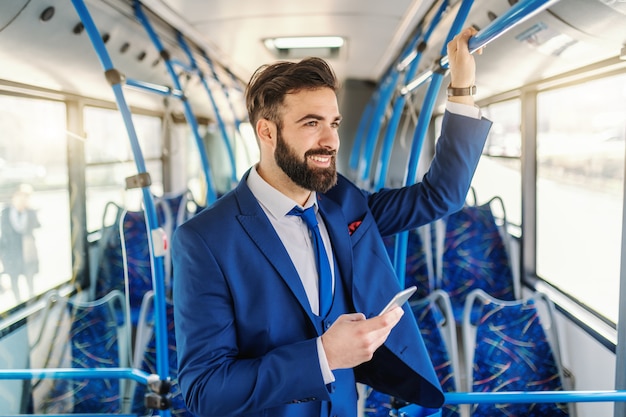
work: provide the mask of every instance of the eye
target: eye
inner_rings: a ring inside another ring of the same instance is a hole
[[[314,127],[318,125],[319,122],[316,120],[311,120],[307,122],[306,121],[305,125],[308,126]]]

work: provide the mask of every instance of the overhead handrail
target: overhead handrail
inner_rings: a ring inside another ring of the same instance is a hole
[[[195,116],[187,99],[181,99],[183,106],[184,112],[187,122],[190,126],[193,135],[197,145],[200,157],[207,190],[207,205],[210,205],[217,200],[217,196],[204,143],[202,138],[199,133],[199,127]],[[183,90],[178,77],[174,69],[170,54],[164,47],[157,34],[154,30],[149,20],[143,11],[141,4],[138,0],[135,0],[133,4],[135,15],[138,21],[142,24],[153,44],[163,59],[168,73],[177,90]]]
[[[499,37],[517,25],[523,22],[545,9],[560,1],[558,0],[525,0],[517,3],[469,39],[468,46],[471,54],[473,53]],[[440,72],[448,68],[448,59],[445,49],[439,60],[435,61],[431,69],[427,70],[401,88],[400,93],[404,95],[408,94],[429,80],[434,73]]]
[[[211,102],[218,124],[223,141],[226,147],[231,168],[231,185],[236,183],[236,167],[234,154],[230,138],[227,132],[225,124],[221,116],[220,111],[210,88],[203,73],[199,68],[189,46],[180,32],[177,32],[177,37],[179,44],[187,56],[190,63],[191,72],[195,72],[199,78]]]

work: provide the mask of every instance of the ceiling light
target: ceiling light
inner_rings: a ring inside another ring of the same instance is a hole
[[[297,49],[338,48],[344,45],[344,38],[337,36],[318,36],[316,37],[285,37],[269,38],[264,41],[267,48],[272,49],[286,50]]]

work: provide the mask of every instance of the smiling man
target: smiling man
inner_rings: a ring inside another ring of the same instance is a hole
[[[295,63],[283,62],[261,67],[252,77],[246,95],[248,112],[260,146],[260,161],[245,174],[238,187],[178,228],[173,239],[175,321],[179,367],[178,379],[188,408],[196,416],[357,417],[357,382],[363,382],[377,390],[431,408],[441,407],[444,397],[414,319],[407,306],[378,314],[400,288],[381,237],[412,229],[459,209],[463,204],[491,123],[481,117],[470,96],[456,96],[449,99],[435,158],[421,184],[371,193],[360,189],[336,171],[336,157],[340,144],[338,129],[341,119],[336,97],[337,85],[334,73],[324,60],[312,58]],[[474,31],[468,28],[447,45],[453,91],[464,93],[474,84],[475,64],[466,44]]]

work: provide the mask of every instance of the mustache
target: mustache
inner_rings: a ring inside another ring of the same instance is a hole
[[[308,151],[306,151],[304,156],[306,157],[316,155],[336,156],[337,152],[336,150],[320,149],[313,149]]]

